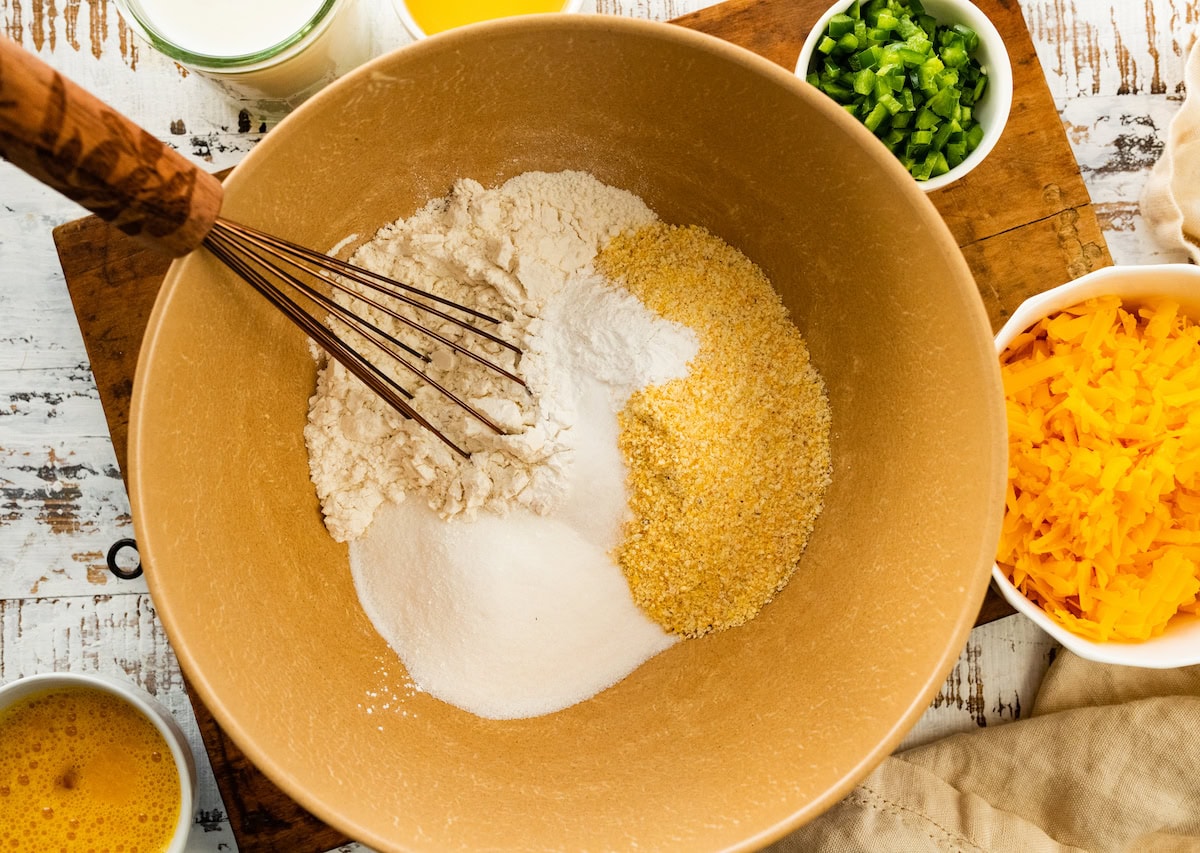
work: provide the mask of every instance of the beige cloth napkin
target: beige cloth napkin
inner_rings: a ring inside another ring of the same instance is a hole
[[[945,739],[891,756],[840,803],[808,825],[767,849],[772,853],[798,853],[812,851],[1022,851],[1200,851],[1200,666],[1169,670],[1147,670],[1091,663],[1063,650],[1052,665],[1040,689],[1030,718]]]
[[[1171,120],[1164,142],[1164,152],[1154,167],[1140,200],[1140,210],[1155,240],[1166,248],[1186,250],[1193,263],[1200,263],[1200,45],[1193,34],[1184,69],[1185,86],[1188,94],[1181,108]]]

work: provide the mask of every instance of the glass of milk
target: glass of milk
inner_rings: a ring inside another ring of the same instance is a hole
[[[371,57],[370,35],[358,0],[146,0],[114,0],[125,22],[152,46],[181,65],[212,80],[234,98],[252,103],[259,112],[280,116],[337,77]]]

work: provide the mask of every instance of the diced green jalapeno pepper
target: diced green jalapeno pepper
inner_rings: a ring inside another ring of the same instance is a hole
[[[861,0],[829,20],[806,74],[806,80],[839,103],[885,143],[918,181],[938,176],[959,164],[982,143],[983,130],[977,119],[977,104],[987,90],[987,74],[976,56],[980,42],[978,34],[967,25],[939,23],[926,14],[920,0]]]

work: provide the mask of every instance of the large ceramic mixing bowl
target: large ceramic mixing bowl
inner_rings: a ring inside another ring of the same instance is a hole
[[[929,703],[964,643],[985,591],[997,541],[1005,471],[1005,424],[991,331],[969,270],[937,212],[907,174],[864,129],[790,72],[726,43],[665,24],[576,15],[523,18],[466,28],[385,55],[324,91],[272,131],[228,178],[225,215],[323,249],[352,233],[364,238],[468,176],[490,185],[529,170],[581,169],[641,196],[666,222],[702,224],[762,266],[791,310],[828,385],[833,417],[834,478],[809,547],[791,584],[749,625],[676,645],[595,698],[549,716],[513,721],[484,720],[409,689],[403,667],[372,628],[356,600],[345,549],[326,534],[309,476],[302,430],[316,372],[305,339],[257,295],[200,252],[173,265],[153,314],[134,390],[130,459],[135,526],[154,601],[188,677],[223,728],[274,782],[319,817],[378,850],[512,849],[747,850],[780,836],[833,804],[894,748]]]

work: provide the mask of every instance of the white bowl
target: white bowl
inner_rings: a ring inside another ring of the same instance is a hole
[[[418,40],[428,37],[423,29],[416,21],[404,0],[393,0],[393,6],[405,29],[414,40]],[[562,5],[561,13],[576,13],[581,11],[585,0],[567,0]]]
[[[1179,302],[1182,311],[1195,320],[1200,320],[1200,267],[1184,264],[1163,264],[1104,268],[1030,298],[1022,303],[996,335],[996,348],[998,357],[1016,336],[1049,315],[1094,297],[1117,294],[1125,302],[1135,304],[1156,297],[1170,298]],[[1161,636],[1141,642],[1091,641],[1071,632],[1017,590],[998,565],[993,567],[993,583],[1009,603],[1073,653],[1097,662],[1158,669],[1172,668],[1200,663],[1200,616],[1176,615]]]
[[[961,23],[971,28],[979,35],[980,43],[976,56],[989,78],[988,87],[975,113],[985,132],[980,144],[959,164],[943,175],[917,182],[922,189],[929,192],[942,188],[966,175],[985,159],[1002,135],[1010,113],[1013,94],[1013,79],[1010,59],[1002,37],[986,15],[968,0],[921,0],[925,11],[940,23]],[[802,80],[806,77],[809,64],[831,18],[852,6],[851,0],[839,0],[824,13],[811,30],[800,51],[795,72]]]
[[[63,688],[89,688],[114,695],[136,708],[159,732],[167,744],[177,771],[180,787],[180,812],[170,843],[164,853],[184,853],[193,822],[195,794],[197,781],[194,757],[185,735],[174,719],[161,705],[132,683],[101,675],[59,672],[41,674],[20,678],[0,686],[0,711],[7,709],[20,700],[35,693]]]

